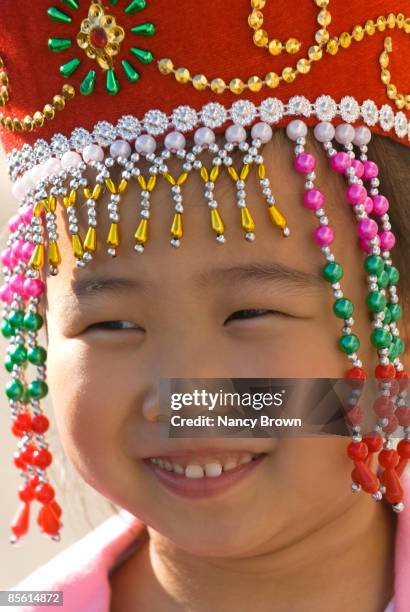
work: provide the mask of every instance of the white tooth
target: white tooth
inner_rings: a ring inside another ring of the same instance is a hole
[[[204,471],[202,467],[202,466],[195,464],[190,464],[186,466],[185,471],[185,477],[190,478],[200,478],[204,477]]]
[[[205,465],[205,473],[207,477],[217,477],[221,475],[222,471],[222,465],[219,463],[208,463],[206,464]]]
[[[164,468],[165,463],[164,462],[162,459],[158,459],[158,465],[162,468]]]
[[[247,454],[242,456],[241,456],[239,460],[239,464],[244,464],[248,463],[252,461],[252,456],[251,454]]]
[[[224,465],[223,467],[224,471],[228,471],[233,469],[237,467],[238,463],[234,460],[228,460]]]
[[[184,474],[184,468],[179,464],[173,464],[173,471],[176,473],[181,475]]]
[[[155,458],[150,458],[150,462],[154,464],[158,463],[157,462],[157,459]]]
[[[173,467],[171,462],[167,461],[165,461],[164,464],[165,469],[168,471],[173,471]]]

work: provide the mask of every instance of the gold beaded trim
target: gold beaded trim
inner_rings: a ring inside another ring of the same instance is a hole
[[[264,21],[264,17],[262,11],[266,4],[266,0],[251,0],[252,11],[248,18],[248,24],[254,30],[253,41],[256,46],[267,48],[270,54],[274,56],[279,56],[284,50],[289,54],[295,54],[299,52],[301,47],[301,42],[297,39],[291,36],[287,41],[283,42],[276,38],[269,40],[268,32],[262,28]],[[325,8],[321,8],[317,20],[321,27],[315,36],[316,41],[330,38],[326,28],[331,21],[330,13]],[[328,4],[329,0],[317,2],[314,3],[320,7]]]
[[[281,82],[290,83],[294,82],[297,76],[309,73],[314,62],[320,61],[324,57],[324,53],[331,55],[336,55],[340,49],[346,49],[354,42],[361,42],[366,35],[371,36],[378,32],[382,32],[388,29],[403,29],[406,33],[410,34],[410,18],[401,13],[395,14],[391,13],[387,16],[380,16],[375,20],[370,19],[363,25],[355,25],[351,32],[344,32],[337,36],[330,38],[326,27],[331,21],[331,14],[327,9],[330,0],[315,0],[316,4],[322,9],[318,15],[319,24],[324,26],[315,33],[315,43],[308,49],[308,56],[297,61],[296,65],[285,67],[280,74],[270,71],[263,77],[256,75],[250,76],[246,82],[238,77],[233,78],[228,84],[220,77],[209,80],[205,74],[199,74],[192,76],[189,70],[185,67],[175,68],[171,58],[163,58],[158,61],[158,69],[162,74],[167,75],[173,74],[177,82],[184,84],[191,83],[196,90],[204,90],[209,87],[215,94],[221,94],[228,90],[239,95],[246,89],[256,93],[266,86],[272,89],[277,88]]]
[[[60,111],[64,109],[67,101],[72,99],[75,95],[75,88],[66,83],[62,88],[61,93],[54,96],[51,103],[46,104],[41,111],[37,110],[32,115],[28,115],[21,119],[14,117],[6,116],[0,111],[0,125],[9,130],[15,132],[27,132],[31,131],[35,128],[42,127],[46,121],[50,121],[54,119],[56,111]],[[4,107],[7,103],[9,99],[9,78],[4,66],[4,61],[0,56],[0,106]]]
[[[410,110],[410,94],[399,93],[396,85],[391,82],[391,74],[388,69],[390,61],[389,56],[393,49],[392,37],[385,37],[384,50],[380,56],[379,61],[381,69],[381,79],[386,87],[387,96],[394,101],[398,109],[403,109]]]

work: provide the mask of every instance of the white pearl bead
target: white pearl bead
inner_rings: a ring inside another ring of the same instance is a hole
[[[48,158],[42,165],[41,177],[46,178],[52,174],[56,174],[60,172],[62,168],[60,159],[55,158]]]
[[[157,144],[152,135],[145,134],[138,137],[135,142],[135,148],[137,152],[143,154],[147,154],[154,153],[156,149]]]
[[[355,137],[353,141],[354,145],[361,146],[366,145],[371,141],[372,133],[371,135],[371,130],[366,126],[360,126],[356,128],[355,133]]]
[[[72,151],[68,151],[63,154],[63,155],[61,159],[61,165],[64,170],[66,170],[70,167],[75,167],[80,166],[78,165],[82,163],[82,159],[81,156],[76,152]]]
[[[176,151],[184,149],[186,145],[186,140],[183,134],[177,131],[174,131],[167,134],[164,140],[164,144],[166,149],[172,152],[176,152]]]
[[[240,125],[235,124],[228,127],[225,132],[225,137],[226,141],[236,144],[245,141],[247,137],[246,131],[244,127]]]
[[[92,161],[98,161],[102,162],[104,158],[104,151],[99,145],[91,144],[85,147],[82,154],[85,162],[88,163]]]
[[[287,125],[286,132],[289,139],[295,141],[299,138],[306,138],[308,131],[307,125],[303,121],[299,120],[293,120]]]
[[[251,130],[251,135],[253,139],[259,139],[264,145],[271,140],[273,136],[273,132],[271,126],[265,122],[259,122],[254,125]]]
[[[114,159],[118,157],[128,158],[131,154],[131,147],[129,143],[124,140],[117,140],[112,143],[110,147],[110,156]]]
[[[204,146],[212,144],[215,142],[215,134],[210,128],[206,127],[202,127],[197,129],[194,135],[194,140],[196,144],[200,146]]]
[[[20,201],[24,199],[31,187],[30,182],[24,174],[22,177],[16,180],[12,187],[12,193],[15,198]]]
[[[31,168],[28,172],[34,187],[41,179],[42,177],[42,164],[38,164]]]
[[[335,129],[333,125],[329,122],[321,122],[315,126],[314,131],[314,135],[317,140],[322,143],[327,142],[331,142],[335,135]]]
[[[344,145],[352,143],[355,137],[355,130],[353,126],[349,124],[345,123],[338,126],[335,131],[335,138],[338,143]]]

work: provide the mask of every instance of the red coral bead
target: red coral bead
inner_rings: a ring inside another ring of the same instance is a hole
[[[15,454],[14,452],[13,459],[14,465],[19,469],[20,469],[24,470],[26,467],[26,463],[21,456],[20,453],[16,452]]]
[[[359,482],[363,490],[367,492],[372,494],[377,492],[379,488],[380,483],[378,478],[364,462],[360,461],[355,464],[355,472],[358,478],[358,482]]]
[[[52,454],[46,449],[42,449],[35,451],[33,455],[33,464],[37,467],[42,469],[46,469],[52,462]]]
[[[383,431],[386,433],[394,433],[399,426],[399,423],[397,418],[395,414],[392,415],[388,417],[388,421],[389,421],[387,425],[383,427]]]
[[[31,418],[29,413],[25,411],[24,411],[17,415],[17,416],[14,420],[14,422],[17,428],[24,432],[30,431],[31,427]]]
[[[386,488],[385,498],[392,504],[396,504],[402,501],[404,496],[404,492],[401,484],[400,479],[394,469],[387,469],[383,475],[383,481]]]
[[[35,489],[39,484],[39,479],[38,475],[34,475],[30,480],[29,484],[33,491],[35,490]]]
[[[410,408],[406,406],[400,406],[396,411],[395,413],[398,419],[400,425],[404,427],[410,425]]]
[[[391,469],[397,466],[399,460],[399,456],[396,450],[390,449],[392,450],[384,450],[379,454],[378,459],[381,466],[387,469]]]
[[[30,509],[30,503],[22,503],[16,513],[10,526],[13,533],[17,539],[23,535],[27,533],[29,525]]]
[[[35,452],[37,450],[35,446],[29,443],[21,453],[21,455],[23,459],[26,463],[32,464],[34,451]]]
[[[59,532],[61,525],[59,518],[54,511],[50,504],[45,504],[40,510],[38,514],[37,521],[40,526],[44,532],[50,535],[55,535]]]
[[[11,429],[11,431],[14,436],[18,438],[20,438],[24,435],[24,431],[20,430],[14,422],[13,423]]]
[[[34,415],[31,420],[31,425],[32,431],[39,434],[43,434],[48,430],[49,426],[49,420],[46,416],[42,414],[37,414],[39,415]]]
[[[387,397],[383,396],[377,398],[374,402],[373,409],[376,414],[381,417],[386,417],[392,415],[394,412],[394,404],[392,400]]]
[[[61,508],[55,499],[49,503],[49,505],[53,510],[58,518],[62,515],[62,510]]]
[[[54,497],[55,493],[53,488],[50,484],[44,483],[40,483],[35,489],[35,498],[40,502],[46,504],[50,502]]]
[[[351,442],[347,448],[347,453],[350,458],[355,461],[364,461],[367,457],[368,453],[368,449],[366,445],[362,442]]]
[[[401,457],[403,457],[407,459],[410,459],[410,441],[408,440],[401,440],[397,446],[397,450]]]
[[[32,489],[28,483],[27,485],[23,485],[19,488],[18,495],[21,501],[25,502],[29,502],[33,500],[34,498],[34,494]]]
[[[368,434],[363,440],[363,441],[367,446],[369,450],[370,453],[374,453],[379,451],[382,447],[383,445],[383,441],[380,435],[378,434]]]
[[[404,371],[397,371],[396,375],[396,379],[399,383],[399,387],[401,391],[407,388],[409,379],[409,375],[406,371],[402,370]]]
[[[363,412],[362,408],[358,405],[356,405],[348,410],[346,413],[346,417],[352,426],[353,425],[357,425],[361,423],[363,418]]]
[[[387,365],[378,365],[375,370],[375,377],[380,380],[384,380],[391,379],[395,378],[396,374],[396,370],[393,364],[389,364]]]
[[[364,384],[367,377],[365,371],[361,368],[354,367],[350,369],[346,372],[345,377],[347,380],[350,387],[355,389],[362,388]]]

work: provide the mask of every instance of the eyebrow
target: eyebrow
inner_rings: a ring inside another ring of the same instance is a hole
[[[212,268],[200,272],[193,278],[195,288],[206,288],[215,284],[232,285],[242,282],[259,284],[264,283],[274,283],[284,285],[291,289],[307,291],[323,290],[326,286],[323,278],[318,271],[314,273],[293,268],[284,264],[269,262],[265,263],[253,263],[228,267]],[[132,291],[146,291],[152,284],[147,280],[125,277],[117,277],[103,274],[98,276],[77,278],[72,283],[72,290],[79,300],[84,300],[98,295],[107,294],[126,293]]]

